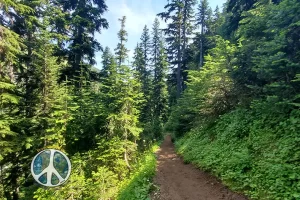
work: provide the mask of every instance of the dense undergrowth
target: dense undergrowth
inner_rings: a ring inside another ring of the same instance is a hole
[[[202,126],[198,126],[190,131],[186,136],[176,142],[177,151],[183,156],[186,162],[190,162],[203,169],[211,172],[222,180],[227,185],[231,188],[237,191],[243,192],[253,199],[300,199],[300,137],[299,133],[300,123],[299,124],[300,112],[298,109],[284,115],[273,107],[266,112],[257,107],[256,109],[237,109],[229,113],[223,115],[216,121],[208,125]]]
[[[244,193],[252,199],[269,200],[293,200],[300,199],[300,122],[300,88],[299,39],[300,21],[299,14],[300,2],[295,0],[272,1],[243,1],[228,1],[227,14],[222,26],[225,30],[231,27],[227,20],[238,18],[236,29],[231,36],[221,33],[217,36],[209,37],[214,45],[208,49],[207,54],[204,58],[204,64],[200,70],[189,70],[186,89],[173,107],[166,127],[167,131],[172,132],[176,142],[177,151],[184,157],[185,161],[193,163],[200,168],[209,171],[218,177],[233,190]],[[235,15],[240,8],[242,15]]]
[[[37,189],[37,191],[33,194],[35,199],[39,200],[78,199],[83,199],[92,200],[101,199],[136,200],[140,200],[149,199],[148,196],[152,187],[152,179],[155,173],[156,163],[156,158],[154,152],[158,147],[158,145],[154,145],[136,158],[138,159],[135,164],[131,166],[131,173],[126,175],[120,180],[121,173],[116,173],[111,169],[106,166],[98,166],[95,171],[91,171],[91,175],[87,176],[88,168],[90,164],[87,157],[85,160],[75,156],[72,160],[73,164],[73,170],[69,181],[61,187],[57,188],[32,188],[32,190]],[[115,162],[115,168],[120,168],[117,164],[119,162]],[[98,162],[97,160],[93,160],[94,164]],[[122,170],[125,174],[126,169]]]
[[[148,199],[150,200],[149,195],[150,192],[153,187],[152,179],[155,174],[156,164],[156,158],[154,153],[153,152],[157,150],[159,146],[155,145],[154,145],[151,150],[152,151],[147,152],[138,164],[137,169],[131,176],[128,180],[123,183],[117,199],[122,200],[144,200]]]

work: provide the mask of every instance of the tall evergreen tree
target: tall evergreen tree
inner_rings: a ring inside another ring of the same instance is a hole
[[[5,194],[7,199],[19,199],[19,187],[26,181],[29,174],[29,167],[30,158],[36,153],[36,149],[48,146],[62,147],[64,143],[62,136],[64,132],[61,124],[55,121],[66,117],[54,112],[54,105],[58,106],[57,95],[58,90],[57,79],[59,67],[56,63],[56,59],[53,56],[53,44],[51,40],[53,37],[47,29],[49,24],[47,13],[48,9],[48,4],[40,1],[22,1],[31,10],[36,10],[36,12],[13,13],[15,21],[9,28],[19,34],[23,44],[19,45],[24,54],[19,53],[14,57],[14,61],[10,60],[10,64],[15,66],[10,73],[17,75],[13,82],[20,86],[20,91],[22,95],[18,110],[14,109],[15,114],[18,114],[19,120],[15,124],[10,124],[10,128],[14,133],[18,133],[16,141],[19,145],[15,145],[13,151],[10,151],[3,159],[4,165],[12,165],[6,171],[4,184],[7,191],[12,191]],[[11,145],[14,141],[11,136]],[[52,118],[55,114],[56,120]],[[58,102],[63,104],[65,102]]]
[[[152,43],[151,47],[152,51],[152,56],[153,72],[154,76],[152,86],[153,84],[153,90],[151,94],[152,105],[153,109],[153,131],[155,137],[159,138],[161,133],[163,124],[167,118],[167,111],[169,103],[168,102],[167,73],[168,67],[167,56],[163,40],[162,32],[160,30],[160,25],[158,19],[155,19],[153,26],[152,35]]]
[[[178,98],[185,87],[184,82],[187,76],[186,72],[186,54],[189,36],[193,35],[192,34],[193,27],[192,23],[194,15],[193,8],[196,1],[192,0],[173,0],[165,6],[166,12],[160,13],[157,15],[166,21],[171,20],[167,28],[163,29],[164,32],[167,36],[166,41],[168,45],[168,58],[170,63],[177,66],[175,74],[176,74],[177,96]]]
[[[200,69],[203,65],[204,53],[204,43],[205,37],[204,35],[209,31],[211,22],[212,12],[210,7],[209,6],[208,0],[201,0],[199,6],[198,5],[197,21],[197,25],[199,25],[201,29],[199,40],[200,47],[199,66]]]
[[[6,1],[1,3],[0,7],[1,11],[0,16],[0,132],[1,138],[0,147],[0,166],[5,165],[2,161],[7,154],[13,152],[16,147],[17,143],[15,139],[17,135],[17,133],[11,130],[11,126],[17,122],[17,112],[18,110],[17,106],[19,102],[20,97],[20,93],[17,92],[18,90],[16,79],[16,72],[15,68],[18,63],[17,57],[22,54],[21,47],[25,44],[22,44],[22,38],[17,33],[12,30],[12,26],[16,19],[14,16],[13,12],[19,15],[27,14],[33,11],[31,8],[19,2],[14,3],[10,1]]]
[[[153,112],[156,127],[162,127],[162,124],[166,122],[168,114],[168,93],[166,80],[167,78],[167,66],[168,68],[167,58],[163,41],[160,41],[159,55],[157,64],[155,66],[154,71],[153,90],[153,94],[152,98],[153,102]],[[158,129],[157,133],[156,131],[156,137],[158,137],[157,134],[161,133],[162,129]]]
[[[194,18],[195,18],[194,7],[196,4],[196,0],[184,0],[183,20],[183,35],[182,54],[182,63],[183,61],[182,68],[182,74],[183,78],[182,85],[182,89],[185,90],[186,88],[186,84],[188,72],[187,73],[188,67],[188,50],[189,46],[188,45],[195,29]]]
[[[107,73],[109,73],[108,69],[110,65],[111,59],[112,55],[113,56],[109,47],[106,47],[102,55],[102,68],[101,72],[104,77],[106,77],[110,74]]]
[[[225,16],[224,18],[224,13],[221,13],[218,6],[216,6],[215,10],[214,10],[212,19],[212,23],[210,27],[210,33],[213,35],[223,35],[222,30],[222,25],[224,24]]]
[[[10,29],[18,34],[22,41],[23,45],[20,46],[23,53],[18,55],[15,57],[14,72],[17,75],[15,80],[19,88],[21,96],[18,108],[18,115],[19,121],[15,124],[11,125],[11,131],[18,133],[17,141],[19,145],[5,157],[4,161],[6,165],[13,165],[6,171],[7,175],[5,179],[5,186],[7,191],[12,191],[5,194],[6,198],[19,199],[20,192],[19,189],[20,185],[24,184],[24,179],[29,173],[28,165],[22,165],[25,163],[30,163],[29,158],[34,152],[32,146],[40,148],[41,146],[41,139],[34,140],[35,137],[40,139],[42,131],[39,126],[40,119],[37,115],[40,107],[41,93],[40,82],[42,75],[43,51],[40,47],[43,29],[43,20],[37,20],[39,15],[42,19],[45,15],[44,11],[40,9],[44,4],[40,1],[22,1],[22,3],[36,12],[29,12],[13,15],[15,21],[10,25]]]
[[[53,3],[57,5],[63,9],[63,13],[64,12],[69,14],[62,16],[67,18],[68,22],[66,25],[62,19],[58,19],[54,20],[60,32],[66,32],[71,36],[67,41],[69,44],[65,50],[66,54],[68,58],[68,62],[69,66],[63,70],[62,78],[63,80],[66,74],[70,80],[74,79],[77,87],[79,87],[79,83],[78,81],[81,74],[88,79],[90,79],[91,73],[91,65],[95,64],[95,52],[103,49],[100,44],[95,38],[95,33],[107,28],[108,28],[108,24],[107,19],[103,18],[103,14],[107,11],[107,7],[104,0],[87,0],[69,1],[55,0]],[[66,30],[68,31],[63,30],[62,26],[67,27],[71,27]]]
[[[121,24],[121,28],[119,32],[118,33],[119,43],[117,44],[117,48],[115,49],[115,53],[118,64],[118,66],[120,66],[124,63],[128,56],[128,52],[129,50],[125,47],[125,43],[126,43],[128,39],[127,38],[128,34],[126,30],[125,31],[126,16],[124,16],[120,19],[119,20]]]
[[[139,48],[142,54],[142,57],[136,57],[135,64],[138,65],[136,64],[140,65],[136,68],[139,75],[139,81],[141,82],[142,90],[143,93],[145,98],[145,102],[141,112],[141,118],[140,116],[141,122],[145,123],[151,119],[151,91],[152,87],[151,82],[152,77],[151,76],[150,58],[151,44],[149,29],[145,26],[142,33],[140,46],[141,47],[136,49],[138,52]]]
[[[118,66],[112,57],[111,61],[107,70],[109,75],[104,83],[105,90],[104,99],[106,104],[107,122],[107,126],[108,134],[109,138],[118,137],[121,141],[123,158],[124,162],[130,170],[130,158],[135,152],[137,147],[135,142],[139,139],[139,135],[142,130],[138,125],[139,109],[139,105],[141,104],[142,96],[140,84],[134,77],[133,71],[128,67],[124,65]]]
[[[176,96],[179,97],[182,91],[182,81],[183,83],[182,74],[182,45],[181,47],[182,41],[183,13],[183,8],[184,6],[182,1],[180,0],[173,0],[168,2],[168,4],[164,7],[166,11],[158,14],[161,18],[165,20],[165,22],[166,22],[170,20],[172,21],[167,24],[167,28],[163,29],[162,29],[164,33],[166,36],[166,40],[168,47],[168,60],[172,66],[173,65],[178,66],[173,71],[176,77]]]
[[[137,45],[134,50],[133,63],[132,62],[134,70],[136,70],[138,73],[138,78],[141,79],[142,79],[141,77],[144,67],[144,57],[142,49],[140,44],[138,42]]]
[[[258,0],[237,0],[239,1],[233,0],[228,0],[226,10],[227,8],[227,13],[229,13],[227,22],[226,33],[227,37],[229,37],[233,36],[232,34],[237,30],[239,26],[239,22],[243,19],[242,13],[251,9]]]
[[[149,30],[147,26],[145,24],[145,26],[142,33],[141,40],[141,48],[143,52],[144,62],[145,67],[144,68],[149,71],[150,70],[149,67],[150,67],[149,64],[150,58],[149,56],[151,48],[151,43],[150,39]]]
[[[159,18],[156,18],[153,24],[152,31],[151,52],[151,54],[152,60],[151,58],[153,68],[155,68],[158,63],[158,59],[160,54],[160,43],[163,36],[161,31],[160,28],[160,23],[158,19]]]

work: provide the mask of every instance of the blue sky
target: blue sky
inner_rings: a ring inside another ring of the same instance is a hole
[[[150,30],[151,30],[153,22],[156,16],[156,14],[164,11],[164,7],[167,3],[167,0],[105,0],[108,7],[108,12],[105,13],[104,17],[108,20],[109,24],[109,29],[105,30],[102,30],[101,34],[96,33],[96,38],[104,48],[107,46],[113,51],[116,46],[118,42],[117,33],[120,28],[120,22],[117,20],[123,16],[127,17],[126,25],[126,29],[128,33],[128,41],[126,46],[130,51],[129,53],[130,61],[133,55],[133,51],[136,45],[140,40],[141,34],[144,26],[147,25]],[[214,10],[217,5],[220,7],[227,1],[225,0],[209,0],[209,3],[213,10]],[[97,68],[101,68],[101,52],[96,53]],[[163,28],[164,23],[160,24]]]

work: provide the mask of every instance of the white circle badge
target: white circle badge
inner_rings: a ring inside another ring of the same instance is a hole
[[[38,153],[33,159],[31,165],[31,172],[35,180],[40,184],[44,186],[51,187],[53,187],[58,186],[62,184],[69,178],[71,171],[71,163],[69,159],[65,154],[58,150],[52,149],[47,149]]]

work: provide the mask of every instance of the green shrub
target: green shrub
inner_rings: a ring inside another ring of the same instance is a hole
[[[80,156],[79,154],[75,154],[72,158],[72,172],[68,181],[60,187],[49,188],[43,187],[36,188],[33,198],[39,200],[76,199],[95,200],[99,199],[104,200],[114,199],[129,200],[139,199],[137,200],[147,199],[152,185],[152,178],[155,174],[156,160],[154,152],[158,147],[157,145],[153,145],[151,149],[138,155],[139,161],[132,164],[131,174],[127,176],[126,173],[120,174],[120,167],[117,163],[124,162],[116,158],[117,151],[103,151],[91,152],[94,154]],[[109,143],[114,147],[119,142],[116,140]],[[107,162],[106,165],[101,164],[105,158]],[[115,158],[114,167],[112,159]],[[94,157],[96,153],[99,153]]]
[[[186,162],[190,162],[205,170],[209,171],[221,178],[224,183],[233,189],[237,191],[243,192],[253,199],[300,199],[300,136],[299,132],[300,124],[300,110],[290,110],[281,105],[270,108],[271,112],[261,110],[262,104],[257,102],[251,110],[241,109],[235,110],[220,117],[212,127],[207,127],[200,126],[195,128],[184,137],[176,142],[177,151],[182,154]]]
[[[129,179],[128,179],[123,183],[122,184],[120,192],[117,198],[117,199],[122,200],[144,200],[148,199],[150,200],[149,195],[151,189],[153,184],[152,183],[152,179],[155,174],[156,164],[156,158],[153,152],[158,148],[158,146],[154,146],[151,151],[147,152],[138,164],[137,166],[137,170],[133,173]]]

